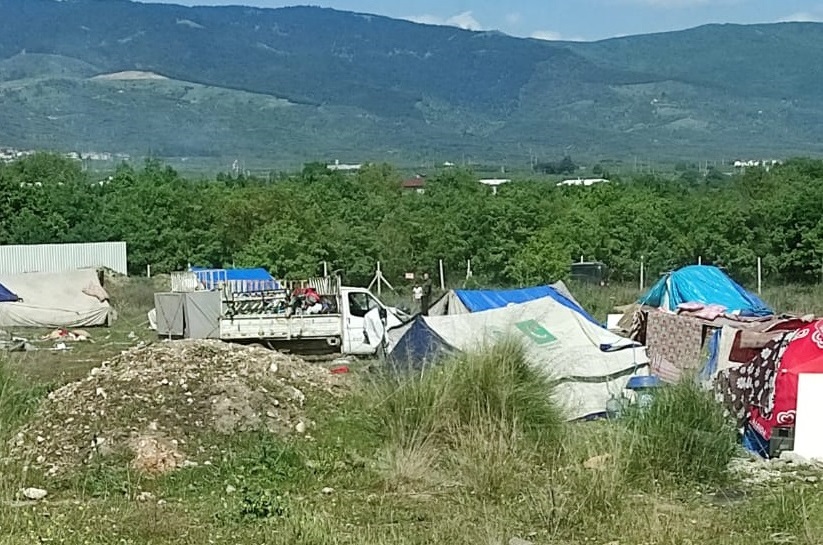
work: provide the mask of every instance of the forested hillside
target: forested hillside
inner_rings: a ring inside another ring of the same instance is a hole
[[[500,188],[496,196],[469,171],[447,168],[428,180],[424,194],[403,192],[399,174],[389,165],[370,166],[354,176],[328,172],[323,165],[307,165],[301,173],[264,180],[219,175],[216,179],[187,179],[154,160],[139,169],[124,165],[110,178],[102,181],[83,172],[76,162],[41,153],[0,168],[0,244],[127,240],[130,268],[135,273],[144,272],[147,264],[156,272],[178,270],[188,263],[207,266],[264,265],[281,277],[302,277],[320,273],[323,260],[342,272],[348,282],[367,284],[379,259],[389,280],[398,280],[406,270],[436,270],[438,259],[443,259],[451,281],[459,281],[470,258],[477,282],[486,285],[515,285],[557,280],[568,274],[569,262],[582,256],[603,261],[613,269],[615,280],[635,279],[643,255],[650,275],[697,260],[724,265],[739,280],[750,281],[756,276],[756,257],[763,257],[764,277],[770,282],[819,282],[823,265],[823,161],[795,159],[768,172],[759,168],[731,178],[712,171],[707,177],[613,179],[612,183],[589,187],[558,188],[546,181],[517,180]]]
[[[295,167],[308,160],[388,160],[406,165],[469,159],[523,165],[572,149],[576,158],[622,158],[635,153],[646,159],[720,159],[819,154],[823,130],[823,73],[815,68],[823,56],[823,24],[793,23],[745,26],[712,25],[684,31],[622,38],[593,43],[549,42],[508,36],[497,32],[476,32],[314,7],[261,9],[238,6],[194,7],[113,0],[0,0],[0,146],[61,150],[122,152],[137,156],[192,158],[213,163],[240,158]]]

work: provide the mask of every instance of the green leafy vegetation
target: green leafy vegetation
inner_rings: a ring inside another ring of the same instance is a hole
[[[438,260],[443,259],[447,285],[463,285],[468,259],[474,274],[471,285],[488,287],[538,284],[568,277],[570,263],[583,257],[604,262],[611,270],[610,283],[638,283],[641,258],[645,264],[647,286],[662,272],[699,261],[724,267],[735,279],[751,286],[757,277],[757,257],[761,258],[765,285],[798,284],[812,297],[823,272],[823,226],[818,203],[823,202],[823,161],[796,158],[770,170],[756,169],[715,182],[704,178],[693,181],[667,177],[614,178],[611,183],[588,187],[558,187],[544,180],[516,179],[493,194],[471,171],[455,168],[441,169],[428,178],[424,194],[401,190],[401,175],[388,165],[369,165],[353,175],[330,172],[321,165],[307,165],[301,173],[273,175],[267,179],[220,174],[214,179],[190,179],[154,160],[137,169],[124,164],[107,179],[82,171],[78,163],[44,153],[0,166],[0,244],[126,240],[132,273],[168,272],[188,266],[264,266],[280,277],[305,277],[322,273],[323,261],[352,285],[368,285],[380,260],[385,276],[405,293],[404,272],[438,271]],[[627,288],[618,298],[615,291],[592,290],[593,310],[601,317],[617,304],[627,304],[637,295]],[[793,292],[774,288],[765,293],[780,308],[808,313],[816,307],[786,298]],[[146,284],[141,300],[150,299],[152,286]]]

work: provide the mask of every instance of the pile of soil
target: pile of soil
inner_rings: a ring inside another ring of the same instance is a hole
[[[308,396],[343,393],[345,377],[331,374],[329,370],[286,355],[259,347],[248,347],[207,340],[182,340],[157,343],[129,350],[92,371],[86,379],[65,386],[51,393],[31,420],[12,440],[10,456],[51,475],[88,463],[98,456],[125,455],[136,469],[152,473],[162,473],[182,466],[211,462],[222,435],[246,431],[265,430],[279,434],[303,433],[310,424],[303,407]]]

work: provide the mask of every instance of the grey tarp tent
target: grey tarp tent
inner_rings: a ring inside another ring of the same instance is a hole
[[[197,291],[188,292],[155,293],[155,320],[156,330],[159,336],[182,337],[194,339],[220,339],[219,323],[222,309],[221,292],[217,291]]]

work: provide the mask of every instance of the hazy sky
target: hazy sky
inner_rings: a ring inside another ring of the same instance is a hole
[[[518,36],[529,36],[550,39],[592,39],[686,28],[708,23],[749,23],[787,21],[823,21],[823,0],[306,0],[302,2],[274,0],[180,0],[172,3],[191,5],[219,5],[238,4],[262,7],[278,7],[303,4],[318,5],[344,10],[378,14],[436,24],[446,24],[471,29],[494,29]]]

